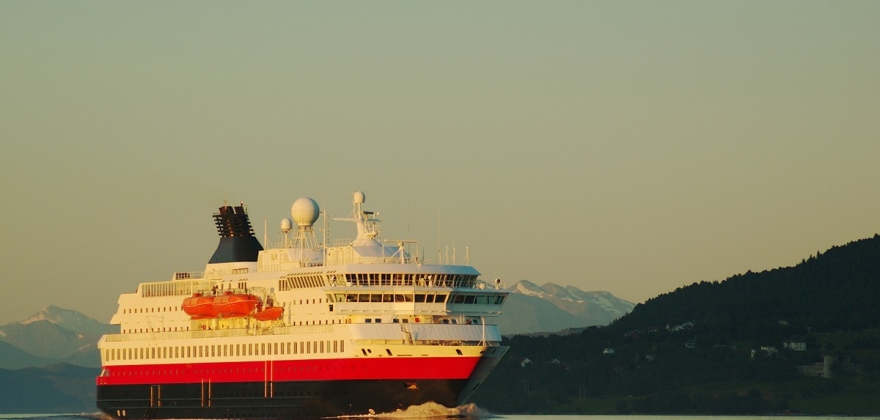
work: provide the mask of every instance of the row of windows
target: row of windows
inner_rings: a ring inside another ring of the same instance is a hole
[[[121,333],[138,333],[161,332],[166,332],[189,331],[190,327],[160,327],[162,328],[156,327],[152,328],[139,328],[123,329]],[[324,325],[350,323],[352,321],[347,319],[345,323],[342,319],[338,320],[333,320],[299,321],[292,321],[289,325],[297,326]],[[226,329],[227,327],[220,329]],[[212,329],[211,327],[206,329]]]
[[[323,340],[319,341],[313,341],[237,344],[180,346],[162,347],[116,349],[104,349],[104,357],[106,361],[123,360],[145,360],[158,359],[245,356],[288,355],[322,353],[341,353],[345,351],[343,340]]]
[[[146,313],[167,312],[173,312],[180,311],[180,307],[154,307],[152,308],[134,308],[124,309],[122,313]]]
[[[445,303],[447,302],[455,304],[503,304],[506,295],[490,295],[452,294],[451,297],[446,294],[414,294],[388,293],[374,293],[370,294],[362,293],[358,294],[352,293],[342,294],[338,294],[328,295],[328,300],[336,302],[355,302],[359,303],[366,302],[405,303],[409,302],[420,303]]]
[[[448,324],[458,324],[458,321],[454,318],[443,318],[438,320],[437,319],[437,323]],[[467,325],[476,324],[480,324],[480,319],[468,317],[464,321]],[[365,318],[364,321],[366,323],[381,323],[383,322],[382,318]],[[394,318],[391,323],[403,323],[405,324],[411,321],[407,318]],[[415,323],[420,323],[420,318],[416,317],[414,319]]]
[[[116,371],[111,375],[110,371],[103,371],[101,376],[105,377],[112,376],[163,376],[187,374],[236,374],[263,373],[268,370],[263,367],[255,367],[251,368],[204,368],[182,369],[142,369],[127,371]],[[306,366],[274,367],[270,371],[281,373],[286,372],[310,372],[330,370],[330,369],[337,370],[341,367],[337,365],[328,366],[318,365],[304,365]],[[341,369],[345,369],[344,365]]]
[[[449,294],[427,294],[375,293],[371,294],[367,293],[362,293],[358,294],[352,293],[347,294],[339,294],[329,295],[328,298],[336,302],[379,302],[402,303],[412,302],[421,303],[445,303]]]
[[[315,272],[288,276],[283,279],[279,280],[279,290],[288,291],[297,288],[314,288],[323,287],[328,284],[367,286],[403,286],[442,287],[456,287],[473,288],[476,283],[477,275],[434,274],[429,275],[414,273],[357,273],[323,274]]]
[[[313,304],[317,303],[319,304],[323,303],[323,299],[311,299],[311,303],[308,298],[304,300],[302,299],[299,300],[299,305],[307,304],[312,303]],[[297,300],[293,300],[291,304],[296,305],[297,304]]]
[[[456,304],[494,304],[498,305],[503,304],[506,295],[481,295],[459,294],[452,295],[451,303]]]
[[[159,332],[170,332],[185,331],[189,331],[189,327],[174,327],[173,328],[169,327],[168,328],[164,327],[160,328],[157,327],[153,328],[143,328],[137,329],[139,328],[123,329],[122,332],[123,334],[128,333],[136,333]]]
[[[417,273],[344,273],[336,275],[336,283],[363,286],[397,286],[458,287],[473,288],[476,282],[477,276],[473,275],[443,274],[434,274],[428,275]]]

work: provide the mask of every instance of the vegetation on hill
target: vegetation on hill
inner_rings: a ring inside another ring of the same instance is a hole
[[[591,327],[575,335],[536,337],[516,336],[505,341],[512,349],[474,396],[479,406],[498,413],[641,413],[761,414],[782,412],[880,414],[880,403],[875,401],[880,384],[880,235],[808,257],[797,266],[734,276],[722,282],[699,282],[649,300],[607,327]],[[838,356],[831,378],[805,376],[797,367],[821,362],[824,355]],[[785,342],[806,343],[806,352],[783,348]]]
[[[63,363],[40,368],[28,368],[13,370],[0,369],[0,384],[4,385],[3,392],[0,392],[0,413],[75,413],[96,411],[95,404],[95,378],[101,369],[75,366]]]

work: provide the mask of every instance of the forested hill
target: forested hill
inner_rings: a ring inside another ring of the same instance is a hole
[[[699,282],[653,298],[606,327],[589,327],[574,335],[516,336],[503,340],[511,349],[473,398],[480,407],[499,413],[666,414],[780,414],[784,413],[880,415],[880,325],[880,236],[875,236],[812,255],[795,266],[756,273],[749,272],[718,282]],[[785,343],[797,343],[799,348],[786,348]]]
[[[758,273],[749,272],[731,277],[723,281],[695,283],[656,297],[636,306],[632,312],[612,324],[613,329],[639,329],[679,325],[683,323],[729,325],[736,329],[782,321],[793,326],[808,328],[813,332],[841,330],[862,330],[880,325],[880,236],[876,236],[835,247],[804,260],[796,266],[775,269]]]

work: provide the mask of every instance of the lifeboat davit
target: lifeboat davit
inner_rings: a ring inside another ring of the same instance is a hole
[[[194,293],[192,297],[186,298],[184,300],[182,306],[183,311],[194,319],[212,318],[218,316],[214,309],[214,296],[204,296],[200,293]]]
[[[254,318],[260,321],[266,321],[277,320],[281,318],[283,314],[283,307],[278,306],[276,307],[270,307],[258,312],[254,314]]]
[[[213,303],[213,309],[217,316],[226,317],[237,317],[246,316],[252,313],[260,302],[257,296],[249,294],[235,294],[227,291],[225,294],[215,297]]]

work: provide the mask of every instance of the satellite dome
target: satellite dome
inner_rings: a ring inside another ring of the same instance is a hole
[[[318,218],[320,213],[320,209],[317,203],[313,199],[306,197],[298,199],[294,202],[291,208],[291,214],[294,222],[296,222],[298,226],[311,226]]]
[[[355,191],[353,197],[353,202],[356,204],[363,204],[365,201],[365,195],[363,192],[359,191]]]
[[[290,231],[292,227],[292,223],[291,219],[287,218],[283,218],[280,223],[280,229],[281,231],[286,233]]]

